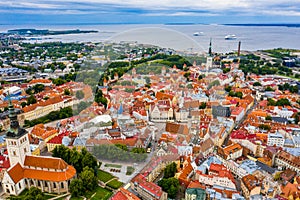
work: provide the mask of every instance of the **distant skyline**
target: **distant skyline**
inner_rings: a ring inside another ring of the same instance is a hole
[[[254,0],[250,1],[246,0],[159,0],[149,0],[80,0],[3,0],[0,3],[0,24],[76,24],[113,23],[143,23],[147,24],[168,23],[203,23],[207,24],[214,23],[220,24],[231,23],[300,23],[300,0],[292,0],[288,1],[284,0]]]

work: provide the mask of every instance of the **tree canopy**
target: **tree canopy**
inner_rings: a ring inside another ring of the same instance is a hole
[[[63,145],[59,145],[54,148],[52,152],[52,156],[61,158],[66,162],[74,167],[78,173],[82,172],[85,167],[88,167],[95,170],[95,174],[96,173],[97,163],[97,161],[95,157],[84,148],[80,151],[77,151],[76,148],[70,149],[66,147]]]

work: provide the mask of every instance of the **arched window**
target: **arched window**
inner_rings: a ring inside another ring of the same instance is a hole
[[[64,182],[61,182],[61,187],[63,190],[64,186]]]

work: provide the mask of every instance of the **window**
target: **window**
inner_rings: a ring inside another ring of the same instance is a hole
[[[16,151],[13,151],[13,155],[16,156]]]
[[[25,154],[27,151],[27,149],[25,147],[24,150]]]

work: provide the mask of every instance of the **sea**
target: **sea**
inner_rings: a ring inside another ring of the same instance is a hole
[[[27,38],[26,42],[49,42],[53,41],[70,42],[103,42],[107,41],[120,42],[135,42],[145,44],[155,45],[166,48],[170,48],[175,50],[196,53],[202,53],[208,51],[210,40],[212,41],[212,52],[225,53],[237,51],[239,40],[241,43],[241,51],[252,51],[277,48],[281,48],[300,49],[300,26],[270,25],[230,25],[208,24],[102,24],[88,25],[84,24],[66,25],[0,25],[0,32],[5,32],[11,29],[28,28],[58,30],[69,30],[73,29],[88,30],[97,30],[97,33],[91,33],[75,34],[31,37]],[[225,40],[225,36],[232,34],[236,36],[236,40]],[[199,32],[199,36],[194,36],[195,32]]]

